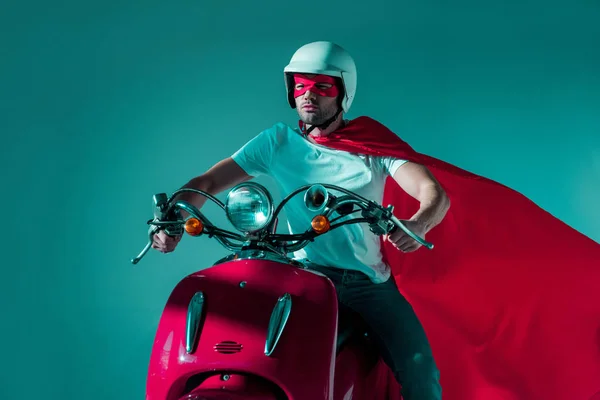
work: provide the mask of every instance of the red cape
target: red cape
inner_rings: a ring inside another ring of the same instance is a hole
[[[359,117],[326,137],[315,139],[319,144],[354,153],[397,157],[427,166],[444,188],[452,203],[444,221],[427,234],[426,239],[436,245],[432,251],[422,247],[416,252],[404,254],[384,242],[384,254],[401,291],[414,308],[426,330],[441,374],[444,400],[590,400],[595,394],[600,399],[600,245],[554,217],[521,194],[507,187],[432,157],[418,153],[382,124],[368,117]],[[396,217],[408,219],[417,211],[419,204],[389,178],[385,187],[384,205],[394,204]],[[386,366],[381,365],[375,377],[374,399],[400,398],[386,393],[398,392],[398,387]]]

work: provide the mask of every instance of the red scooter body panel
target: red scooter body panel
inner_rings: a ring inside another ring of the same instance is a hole
[[[236,373],[256,375],[279,386],[290,400],[315,399],[333,399],[333,378],[335,362],[335,347],[337,332],[337,299],[334,285],[325,277],[288,264],[262,259],[241,259],[220,264],[187,276],[176,286],[168,300],[160,320],[151,357],[147,385],[147,400],[173,400],[181,398],[185,393],[186,383],[190,377],[204,373]],[[291,296],[291,311],[286,325],[272,356],[265,355],[265,344],[271,314],[279,298],[286,293]],[[203,314],[195,350],[191,355],[186,352],[186,322],[190,300],[198,291],[204,294]]]
[[[377,363],[379,357],[377,353],[370,351],[364,342],[355,338],[341,351],[337,357],[335,365],[334,400],[371,400],[374,398],[373,393],[373,388],[369,386],[367,378]]]

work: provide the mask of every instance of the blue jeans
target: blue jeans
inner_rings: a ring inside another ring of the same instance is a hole
[[[329,277],[335,286],[340,304],[359,314],[370,329],[369,333],[377,346],[383,359],[393,372],[396,379],[402,386],[402,395],[405,400],[441,400],[441,387],[439,381],[440,374],[433,358],[430,346],[423,328],[412,307],[400,292],[393,277],[383,283],[375,284],[363,272],[320,266],[306,261],[306,268],[320,272]]]

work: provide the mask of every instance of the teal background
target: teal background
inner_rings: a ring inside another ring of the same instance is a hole
[[[147,364],[156,325],[169,292],[184,275],[207,266],[227,252],[211,240],[186,238],[174,254],[162,255],[153,251],[135,268],[128,262],[144,246],[153,193],[172,191],[233,152],[260,131],[278,121],[296,123],[296,114],[286,104],[282,70],[296,48],[312,40],[333,40],[351,51],[359,69],[357,98],[348,117],[369,115],[381,121],[419,150],[513,187],[591,239],[600,241],[600,4],[593,1],[446,2],[429,0],[414,2],[290,2],[192,1],[164,2],[152,1],[13,2],[0,7],[0,93],[2,148],[3,273],[0,283],[2,330],[1,399],[22,399],[29,390],[47,399],[143,399]],[[224,216],[210,205],[205,208],[208,217],[223,224]],[[518,229],[521,221],[506,221]]]

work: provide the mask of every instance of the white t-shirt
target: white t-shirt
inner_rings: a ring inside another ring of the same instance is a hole
[[[382,204],[385,179],[407,161],[386,157],[378,157],[348,153],[315,144],[304,138],[298,129],[293,129],[281,122],[260,133],[232,155],[233,160],[250,176],[268,175],[274,179],[283,197],[302,186],[321,183],[335,185],[349,190]],[[293,254],[295,259],[307,259],[319,265],[358,270],[365,273],[374,283],[386,282],[390,275],[389,267],[383,263],[379,237],[372,233],[366,223],[345,225],[318,237],[303,249]],[[288,221],[288,227],[291,233],[301,233],[310,228],[310,222],[317,213],[308,210],[303,201],[303,193],[298,193],[284,207]],[[346,219],[359,216],[359,213],[344,217]]]

